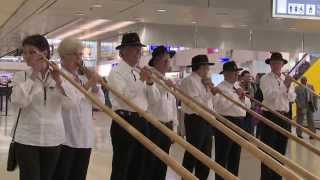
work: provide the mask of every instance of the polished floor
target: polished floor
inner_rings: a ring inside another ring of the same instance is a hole
[[[96,136],[95,146],[91,158],[87,180],[108,180],[111,172],[112,152],[112,146],[111,146],[109,130],[111,122],[109,117],[100,112],[96,112],[94,115],[95,132]],[[6,118],[3,114],[0,118],[0,180],[18,180],[18,169],[14,172],[6,172],[5,168],[6,164],[7,154],[10,141],[9,135],[13,122],[16,117],[16,111],[10,108],[9,114]],[[295,161],[316,175],[320,177],[320,158],[316,155],[293,142],[289,143],[288,157]],[[240,179],[247,180],[258,180],[260,176],[260,165],[259,161],[246,151],[242,151],[240,166]],[[170,155],[181,162],[184,150],[176,144],[174,144],[171,149]],[[167,180],[173,180],[180,179],[170,168],[167,173]],[[320,148],[320,143],[315,141],[310,141],[313,144]],[[214,174],[212,171],[210,174],[209,180],[214,180]],[[309,140],[305,135],[304,140],[309,141]],[[213,151],[213,158],[214,156],[214,149]]]

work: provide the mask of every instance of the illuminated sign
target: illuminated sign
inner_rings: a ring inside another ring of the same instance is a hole
[[[273,17],[287,18],[306,19],[320,19],[320,0],[273,0],[273,14],[272,12]]]

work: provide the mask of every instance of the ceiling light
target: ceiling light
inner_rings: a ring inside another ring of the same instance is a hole
[[[82,12],[76,12],[75,15],[80,16],[84,16],[86,14]]]
[[[104,7],[100,4],[94,4],[90,7],[93,8],[101,8]]]
[[[197,22],[195,21],[190,22],[193,24],[197,24]]]
[[[223,28],[234,28],[234,25],[230,24],[224,24],[220,26]]]
[[[83,40],[83,39],[87,39],[93,37],[109,32],[117,30],[121,28],[123,28],[130,25],[136,23],[133,21],[125,21],[123,22],[119,22],[106,27],[106,28],[101,29],[91,33],[83,35],[83,36],[78,37],[78,39]]]
[[[109,22],[109,20],[101,19],[97,19],[85,24],[78,27],[73,30],[68,31],[62,34],[57,36],[56,39],[63,39],[70,36],[77,34],[84,31],[95,27],[107,22]]]
[[[216,13],[216,15],[221,16],[226,16],[230,14],[226,12],[218,12],[220,13]]]
[[[160,13],[167,12],[167,10],[165,9],[158,9],[157,12],[162,12]]]
[[[249,26],[245,24],[241,24],[240,27],[247,27]]]
[[[298,28],[292,27],[287,28],[291,30],[296,30]]]

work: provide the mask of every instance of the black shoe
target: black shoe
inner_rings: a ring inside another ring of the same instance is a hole
[[[302,135],[298,135],[299,138],[303,139]]]
[[[315,138],[311,136],[310,135],[309,139],[312,140]]]

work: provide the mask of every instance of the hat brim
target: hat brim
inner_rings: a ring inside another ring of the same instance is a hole
[[[243,68],[238,68],[235,70],[230,71],[232,72],[238,72],[243,70]],[[218,74],[222,74],[226,71],[222,71]]]
[[[265,60],[266,65],[267,64],[270,64],[270,61],[273,59],[269,58]],[[283,63],[286,64],[288,63],[288,61],[282,58],[281,61],[285,62]],[[279,58],[278,60],[280,60]],[[275,60],[275,59],[274,58],[274,60]]]
[[[198,64],[197,65],[207,65],[212,66],[216,63],[200,63]],[[196,65],[188,65],[188,66],[185,67],[192,67]]]
[[[116,50],[118,50],[125,47],[146,47],[146,45],[139,43],[130,43],[128,44],[122,44],[116,47]]]

